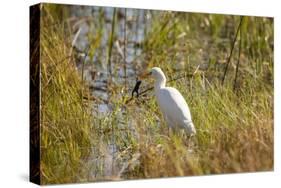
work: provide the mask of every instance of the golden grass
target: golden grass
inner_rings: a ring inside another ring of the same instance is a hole
[[[81,171],[82,159],[88,155],[90,151],[91,142],[90,138],[92,117],[90,115],[90,108],[82,102],[82,94],[87,94],[87,90],[85,86],[81,84],[81,77],[77,71],[75,66],[73,57],[71,53],[71,42],[70,33],[66,33],[61,24],[54,22],[47,8],[43,7],[43,15],[41,18],[41,34],[40,38],[41,60],[41,176],[43,184],[50,183],[63,183],[80,181],[79,176],[84,174]]]
[[[92,117],[88,101],[83,101],[83,96],[89,94],[86,84],[81,82],[81,76],[76,69],[71,51],[71,39],[69,29],[66,24],[62,24],[52,17],[58,10],[46,6],[42,17],[41,36],[41,111],[42,118],[41,127],[41,171],[44,184],[79,182],[102,180],[149,178],[243,172],[264,171],[273,170],[273,54],[270,43],[273,33],[272,23],[270,19],[257,18],[246,18],[242,27],[244,34],[241,57],[241,66],[238,81],[240,86],[233,90],[233,81],[237,57],[232,59],[225,84],[221,86],[220,81],[223,68],[221,61],[227,57],[229,47],[218,40],[223,35],[230,38],[235,27],[223,28],[229,23],[237,23],[238,17],[217,15],[202,15],[194,14],[186,16],[182,13],[166,13],[161,20],[156,17],[150,32],[143,43],[145,58],[145,67],[160,66],[169,78],[178,73],[175,67],[179,62],[183,62],[183,69],[187,72],[192,73],[204,58],[201,51],[206,51],[210,60],[210,67],[206,70],[200,70],[191,78],[187,77],[168,85],[178,88],[189,104],[197,132],[196,137],[188,139],[185,135],[169,134],[152,93],[128,104],[124,102],[126,97],[119,95],[124,89],[124,85],[116,85],[112,86],[110,102],[113,106],[112,112],[104,116],[98,116]],[[107,149],[113,140],[118,149],[114,156],[115,167],[111,176],[105,176],[106,156],[110,155]],[[187,34],[182,38],[176,38],[183,32]],[[208,43],[201,38],[208,35]],[[186,57],[181,60],[177,57]]]

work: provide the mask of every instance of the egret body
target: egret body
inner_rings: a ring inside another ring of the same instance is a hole
[[[193,135],[197,133],[196,132],[194,125],[192,121],[191,114],[188,106],[184,98],[178,90],[172,87],[166,87],[166,78],[163,72],[160,68],[156,67],[154,67],[150,72],[155,81],[154,86],[155,93],[157,101],[157,102],[164,117],[169,127],[175,130],[176,129],[184,129],[189,135]]]

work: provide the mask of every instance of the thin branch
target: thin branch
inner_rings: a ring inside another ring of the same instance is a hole
[[[238,74],[240,62],[241,47],[242,45],[242,31],[240,28],[240,32],[239,36],[240,34],[239,46],[238,57],[236,69],[234,83],[233,87],[233,91],[235,91],[236,87]]]
[[[240,22],[236,32],[235,37],[233,41],[232,46],[229,57],[228,58],[227,64],[225,69],[224,72],[223,78],[222,80],[222,84],[223,86],[226,77],[227,71],[229,66],[233,51],[237,38],[243,19],[243,16],[240,17]]]

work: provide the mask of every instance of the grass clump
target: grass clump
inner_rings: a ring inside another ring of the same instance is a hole
[[[41,54],[41,144],[41,176],[43,184],[58,183],[65,183],[81,181],[80,176],[83,176],[83,170],[82,168],[83,160],[90,152],[91,142],[90,138],[92,117],[91,116],[91,109],[83,102],[82,95],[86,95],[88,91],[81,81],[81,77],[78,73],[75,66],[73,56],[71,52],[71,35],[64,23],[54,19],[52,10],[53,6],[45,4],[42,7],[40,44]]]

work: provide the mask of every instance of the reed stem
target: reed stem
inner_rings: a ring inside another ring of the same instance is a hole
[[[222,81],[222,85],[223,85],[226,77],[227,72],[230,62],[234,48],[238,35],[239,31],[240,30],[243,19],[243,15],[242,17],[241,15],[239,25],[236,32],[235,37],[233,41],[229,57],[228,58],[227,64],[225,68]]]
[[[233,91],[235,91],[237,85],[235,84],[237,84],[237,80],[239,68],[240,62],[240,58],[242,43],[242,31],[240,28],[240,31],[239,36],[240,34],[239,46],[238,57],[236,69],[234,82],[233,87]]]

